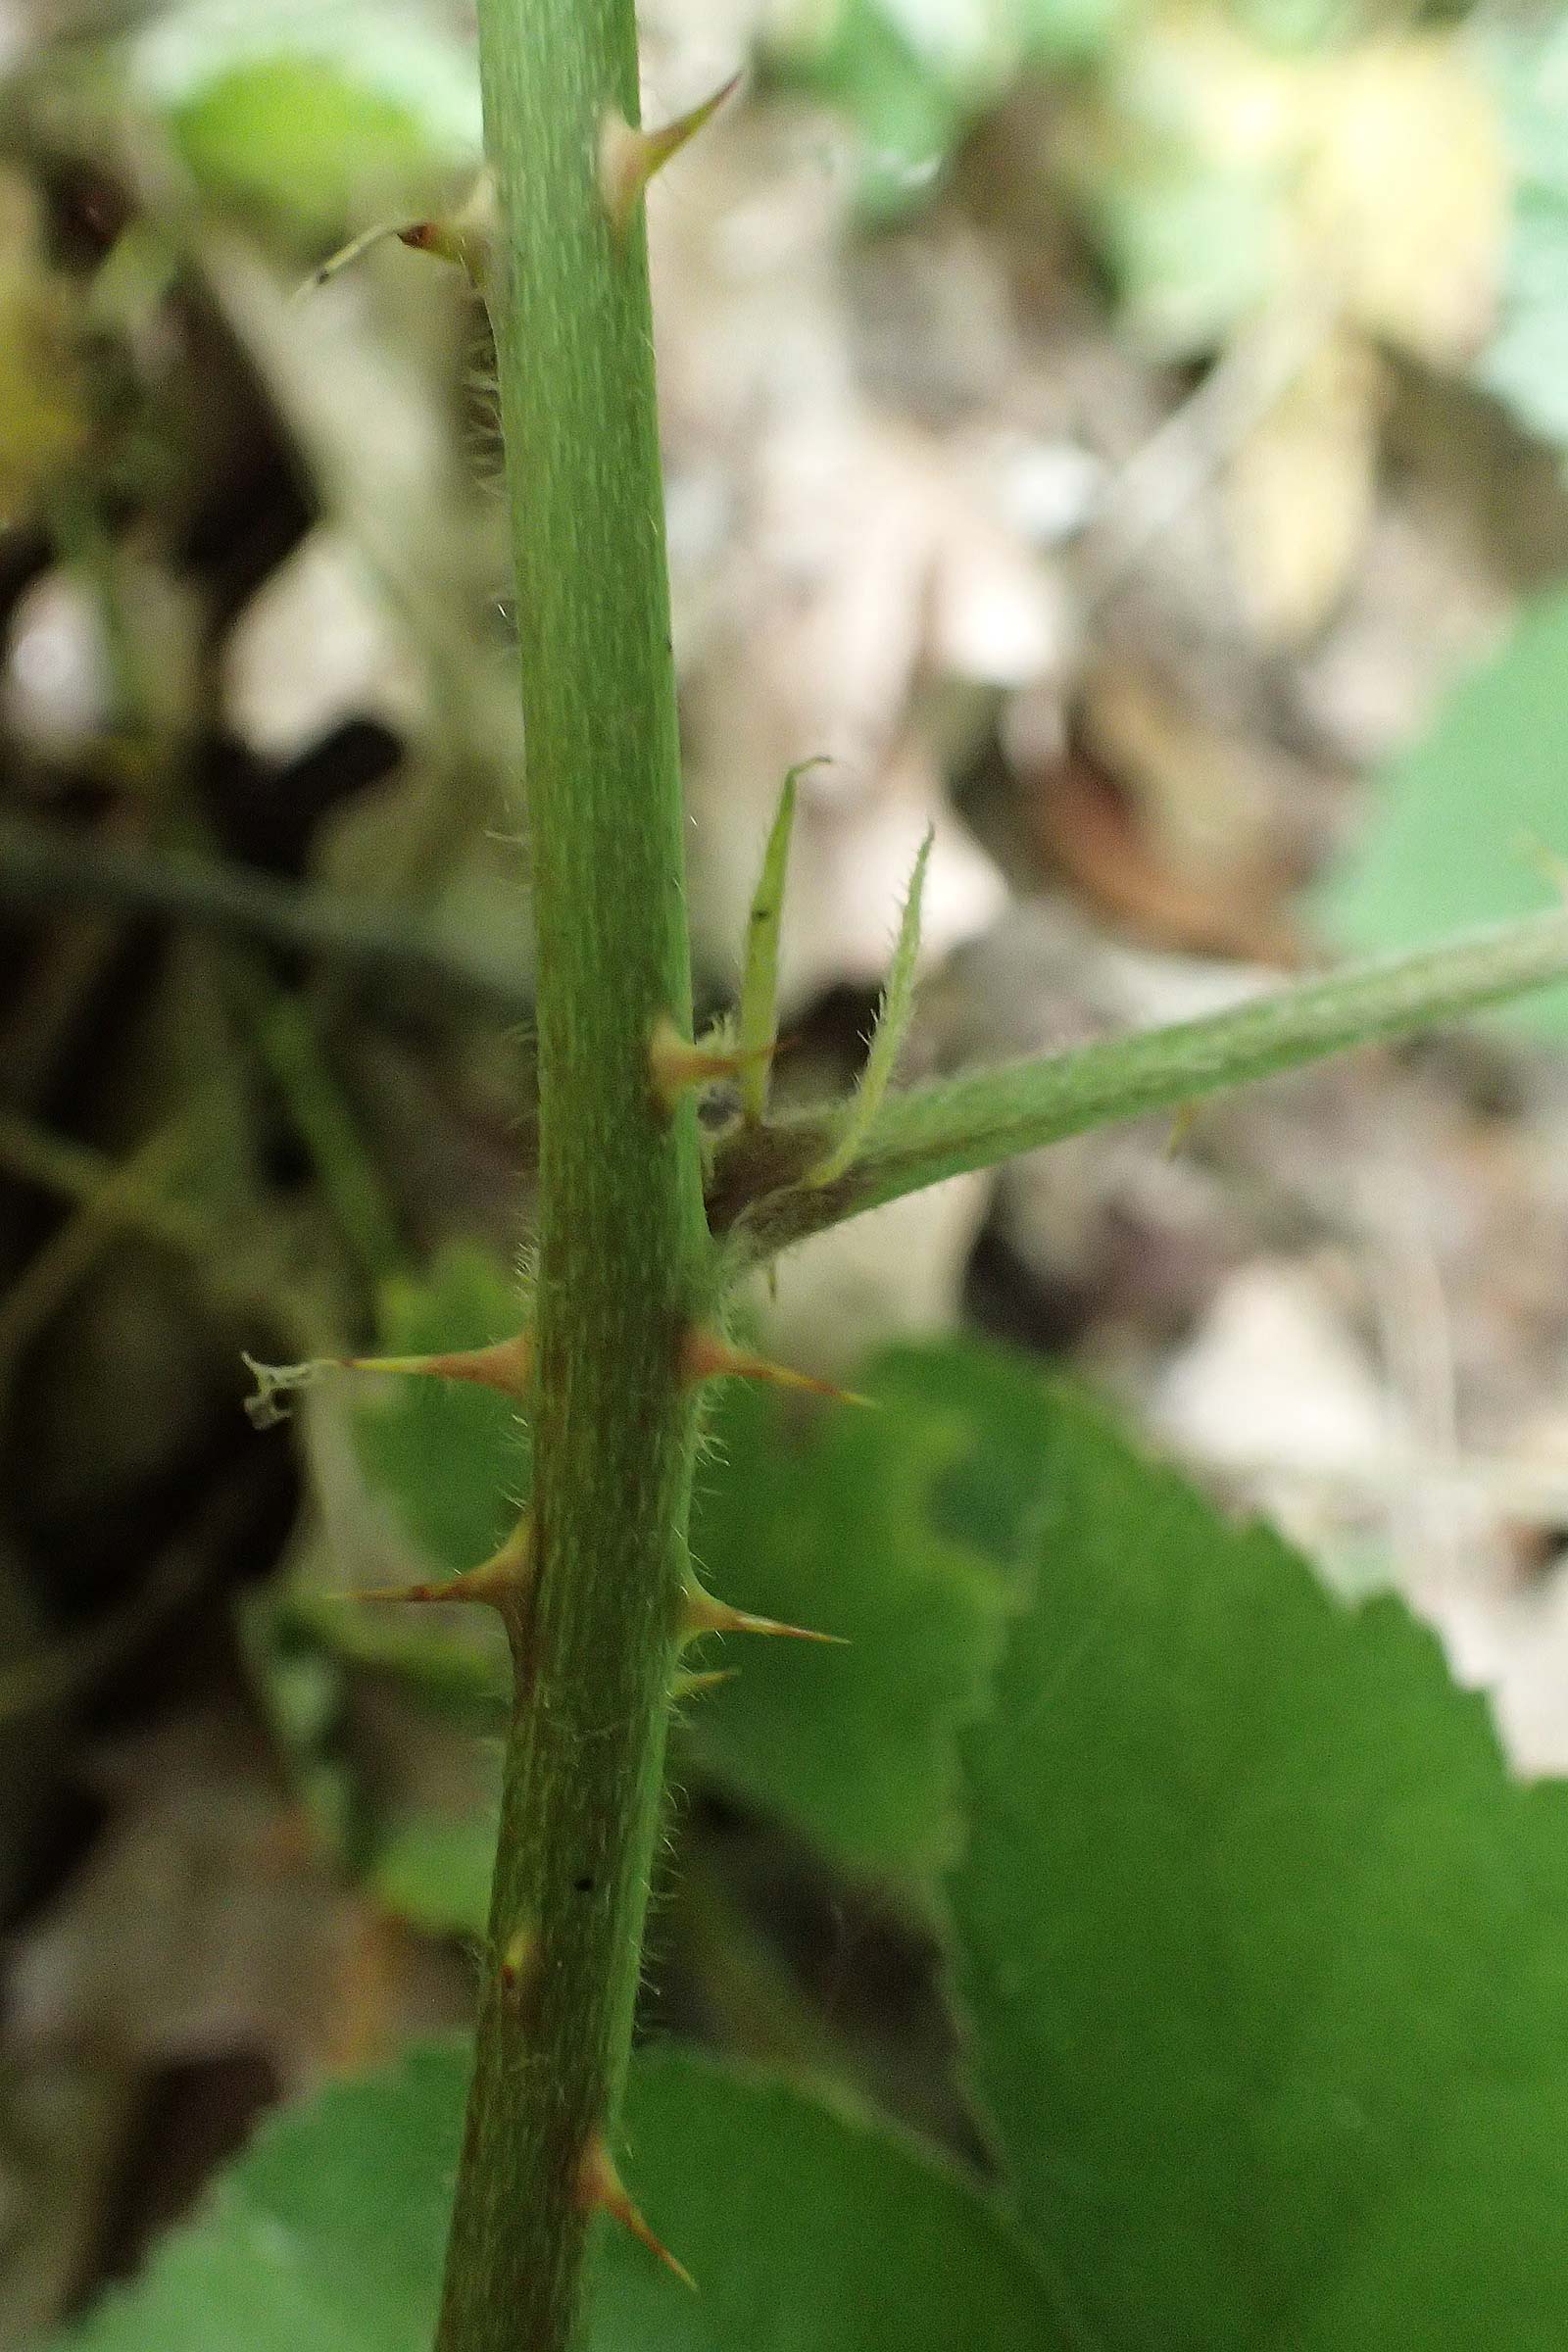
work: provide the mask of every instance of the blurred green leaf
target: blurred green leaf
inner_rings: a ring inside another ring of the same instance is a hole
[[[327,1850],[342,1854],[353,1838],[358,1810],[352,1775],[341,1748],[346,1709],[345,1667],[329,1648],[292,1621],[286,1606],[267,1592],[247,1596],[236,1616],[245,1660],[259,1699],[301,1802]]]
[[[1374,782],[1368,818],[1349,855],[1317,897],[1322,918],[1334,935],[1354,949],[1393,950],[1423,944],[1470,925],[1539,911],[1553,888],[1541,859],[1568,858],[1568,592],[1559,589],[1528,605],[1502,647],[1453,687],[1423,739]],[[1532,995],[1497,1017],[1552,1035],[1568,1033],[1568,989],[1552,988]]]
[[[375,1892],[390,1910],[426,1934],[481,1936],[487,1923],[499,1822],[499,1762],[496,1758],[494,1801],[461,1814],[427,1808],[409,1811],[396,1818],[380,1838],[370,1876]]]
[[[418,2047],[388,2077],[330,2086],[310,2104],[287,2109],[262,2127],[248,2151],[208,2195],[195,2221],[167,2238],[143,2278],[106,2295],[82,2325],[64,2339],[74,2352],[428,2352],[459,2143],[466,2053],[453,2044]]]
[[[163,13],[128,45],[129,85],[166,118],[182,157],[208,193],[259,208],[305,235],[322,236],[407,207],[416,212],[453,176],[477,167],[482,150],[476,69],[470,47],[457,35],[451,17],[399,0],[198,0]]]
[[[412,176],[421,158],[420,126],[408,110],[379,92],[353,87],[319,61],[279,57],[233,69],[176,111],[172,120],[179,151],[204,187],[225,198],[260,204],[324,234],[350,219],[368,194],[374,203]]]
[[[1282,282],[1291,257],[1289,203],[1301,161],[1290,143],[1280,76],[1259,46],[1241,37],[1230,17],[1202,11],[1160,15],[1117,46],[1102,74],[1063,121],[1058,164],[1104,260],[1128,318],[1144,345],[1165,356],[1197,358],[1224,345],[1240,320],[1255,314]]]
[[[1392,1596],[1350,1610],[1269,1532],[1229,1525],[1182,1480],[1137,1456],[1088,1405],[1063,1396],[1054,1407],[1039,1598],[1012,1626],[993,1714],[966,1740],[973,1841],[951,1886],[975,2065],[1022,2215],[1106,2352],[1220,2352],[1268,2344],[1298,2352],[1357,2352],[1372,2343],[1542,2352],[1561,2342],[1568,2230],[1568,1786],[1522,1787],[1510,1780],[1482,1698],[1453,1687],[1435,1639]]]
[[[247,1662],[297,1793],[325,1848],[390,1911],[426,1934],[477,1936],[485,1929],[499,1815],[500,1733],[505,1721],[505,1669],[446,1639],[404,1650],[353,1640],[371,1612],[337,1603],[314,1610],[298,1592],[251,1595],[239,1616]]]
[[[779,58],[786,70],[833,101],[850,117],[861,136],[860,196],[870,213],[896,216],[927,191],[959,133],[966,110],[946,76],[931,72],[871,0],[853,0],[837,11],[828,26],[806,42],[782,44]]]
[[[1220,169],[1174,143],[1141,148],[1117,135],[1078,177],[1083,209],[1126,311],[1144,344],[1163,357],[1199,357],[1224,344],[1238,321],[1264,302],[1282,274],[1283,237],[1278,177],[1265,166]]]
[[[1075,65],[1098,56],[1123,19],[1129,0],[945,0],[937,7],[920,0],[812,0],[783,13],[771,31],[772,54],[785,71],[825,94],[854,121],[864,142],[862,196],[871,211],[895,214],[920,199],[974,116],[1003,97],[1027,67]]]
[[[1008,1608],[1013,1607],[1044,1457],[1045,1406],[1039,1381],[1005,1359],[969,1347],[892,1353],[863,1382],[875,1407],[837,1406],[803,1419],[770,1394],[732,1385],[715,1417],[717,1468],[701,1471],[692,1541],[701,1575],[717,1595],[746,1609],[846,1638],[849,1650],[737,1637],[722,1644],[722,1664],[739,1667],[739,1678],[695,1701],[687,1733],[697,1761],[748,1799],[779,1815],[841,1863],[871,1872],[919,1877],[942,1868],[957,1842],[956,1733],[983,1704]]]
[[[1533,26],[1494,26],[1485,48],[1500,98],[1513,177],[1512,217],[1497,327],[1478,368],[1481,381],[1534,433],[1547,442],[1568,448],[1568,23],[1548,16]]]
[[[390,1376],[362,1384],[352,1395],[352,1425],[359,1464],[368,1485],[387,1509],[415,1558],[433,1572],[458,1575],[489,1558],[514,1524],[531,1482],[527,1430],[510,1400],[494,1391],[428,1378]],[[476,1247],[457,1245],[442,1250],[423,1274],[387,1285],[379,1320],[378,1348],[386,1354],[411,1354],[483,1347],[516,1334],[525,1312],[519,1284],[496,1258]]]
[[[606,2228],[598,2251],[596,2300],[587,2343],[612,2352],[712,2352],[766,2344],[786,2352],[947,2352],[961,2342],[981,2352],[1045,2352],[1061,2339],[1040,2279],[992,2208],[952,2170],[838,2107],[671,2053],[636,2066],[627,2101],[625,2174],[649,2220],[699,2276],[701,2293],[687,2293],[638,2244]],[[271,2121],[209,2198],[195,2223],[169,2238],[141,2281],[111,2293],[68,2340],[75,2352],[426,2352],[434,2323],[444,2232],[459,2146],[466,2053],[452,2043],[416,2047],[392,2074],[329,2090]]]

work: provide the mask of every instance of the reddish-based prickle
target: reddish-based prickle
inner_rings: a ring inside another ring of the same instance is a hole
[[[579,2175],[578,2194],[585,2209],[603,2211],[637,2238],[687,2286],[696,2291],[696,2279],[657,2236],[630,2197],[602,2139],[594,2139],[584,2156]]]

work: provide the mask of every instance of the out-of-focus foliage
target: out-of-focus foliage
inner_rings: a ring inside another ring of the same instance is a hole
[[[1245,318],[1274,304],[1304,312],[1309,324],[1343,324],[1440,367],[1463,363],[1486,333],[1506,198],[1497,112],[1473,51],[1455,32],[1426,32],[1303,51],[1266,47],[1224,10],[1154,13],[1107,63],[1099,83],[1068,119],[1065,165],[1104,244],[1134,324],[1161,351],[1199,355],[1225,341]]]
[[[486,1916],[496,1824],[498,1758],[484,1737],[503,1722],[507,1665],[500,1630],[484,1612],[409,1610],[357,1598],[355,1589],[452,1578],[492,1553],[516,1512],[498,1477],[498,1465],[513,1460],[514,1494],[527,1494],[527,1435],[506,1398],[488,1390],[425,1379],[373,1376],[347,1389],[335,1382],[310,1418],[326,1542],[304,1549],[291,1576],[249,1608],[250,1658],[312,1815],[343,1859],[362,1868],[388,1908],[430,1932],[480,1932]],[[481,1251],[454,1247],[440,1255],[423,1281],[400,1280],[386,1290],[380,1330],[383,1351],[400,1354],[486,1345],[514,1329],[519,1307],[507,1270]],[[368,1744],[357,1733],[356,1677],[377,1693],[393,1727]]]
[[[167,122],[177,152],[204,190],[217,200],[259,209],[271,222],[306,240],[337,234],[356,218],[411,217],[478,164],[482,142],[472,52],[435,11],[380,0],[196,0],[159,15],[129,45],[125,62],[130,90]]]
[[[796,56],[862,127],[874,201],[889,206],[914,201],[979,113],[1023,77],[1054,89],[1052,112],[1026,131],[1111,278],[1127,326],[1154,357],[1202,361],[1224,352],[1249,378],[1250,418],[1228,465],[1227,511],[1243,601],[1260,634],[1286,644],[1304,642],[1333,612],[1359,558],[1370,519],[1391,353],[1459,374],[1490,346],[1503,279],[1509,199],[1509,133],[1540,101],[1540,76],[1515,62],[1512,106],[1490,54],[1461,22],[1406,29],[1375,10],[1203,5],[1037,11],[1026,6],[926,13],[863,0],[818,18],[808,10]],[[1529,318],[1530,224],[1545,199],[1528,159],[1501,334],[1487,378],[1516,398],[1543,332]]]
[[[1568,707],[1562,688],[1568,662],[1568,596],[1557,590],[1527,609],[1497,654],[1455,686],[1427,734],[1377,782],[1365,829],[1322,894],[1323,916],[1341,938],[1359,947],[1392,948],[1429,941],[1468,923],[1502,919],[1540,907],[1568,868]],[[1561,1037],[1568,1026],[1568,992],[1553,988],[1509,1010],[1506,1018],[1542,1034]]]
[[[1488,51],[1503,105],[1513,191],[1512,217],[1500,322],[1482,367],[1482,380],[1533,431],[1554,445],[1568,446],[1568,24],[1548,15],[1533,27],[1497,31]]]
[[[455,1576],[479,1565],[495,1551],[526,1495],[530,1475],[527,1428],[506,1397],[489,1389],[429,1379],[389,1377],[349,1399],[355,1447],[371,1494],[391,1511],[412,1564],[411,1577]],[[453,1248],[442,1253],[422,1279],[404,1278],[389,1287],[383,1305],[378,1352],[396,1356],[485,1347],[513,1335],[522,1312],[516,1278],[479,1250]]]
[[[44,256],[35,201],[20,178],[0,179],[0,526],[31,512],[39,500],[57,491],[85,457],[94,418],[94,403],[85,350],[86,319],[70,282],[51,271]]]
[[[197,2227],[173,2239],[145,2282],[107,2301],[70,2340],[87,2351],[193,2352],[218,2340],[255,2352],[423,2352],[437,2284],[446,2207],[459,2140],[464,2061],[458,2051],[440,2046],[412,2053],[393,2082],[334,2087],[306,2113],[282,2117],[259,2137],[241,2165],[217,2186]]]
[[[1030,67],[1073,69],[1098,57],[1130,10],[1129,0],[808,0],[782,12],[771,54],[779,67],[823,91],[852,112],[865,138],[864,193],[872,207],[896,212],[919,197],[967,124]]]

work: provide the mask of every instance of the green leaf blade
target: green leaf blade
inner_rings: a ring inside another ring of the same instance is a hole
[[[590,2344],[602,2352],[1051,2352],[1070,2341],[1045,2283],[1014,2235],[953,2168],[881,2128],[853,2106],[682,2056],[646,2058],[635,2070],[626,2110],[624,2175],[654,2230],[691,2269],[700,2292],[682,2295],[639,2248],[607,2232],[601,2243]]]
[[[1568,591],[1559,588],[1529,603],[1497,651],[1456,681],[1421,739],[1375,782],[1367,822],[1352,850],[1317,895],[1321,919],[1351,949],[1385,951],[1415,947],[1465,925],[1530,915],[1549,897],[1552,886],[1542,865],[1568,859]],[[1552,989],[1509,1008],[1509,1021],[1552,1038],[1568,1035],[1568,991]]]
[[[330,2086],[307,2106],[285,2109],[263,2126],[248,2151],[212,2191],[192,2223],[171,2234],[137,2281],[112,2290],[61,2343],[60,2352],[428,2352],[461,2126],[467,2054],[453,2042],[416,2048],[393,2075]]]
[[[698,1476],[693,1547],[705,1583],[732,1604],[842,1637],[845,1651],[793,1642],[731,1641],[720,1654],[737,1679],[694,1702],[685,1734],[693,1759],[737,1795],[789,1824],[843,1868],[906,1883],[927,1881],[951,1859],[958,1841],[956,1735],[984,1703],[1007,1613],[1019,1600],[1021,1563],[1045,1450],[1043,1387],[1030,1371],[973,1347],[890,1352],[862,1381],[878,1409],[843,1405],[802,1420],[770,1395],[733,1383],[714,1422],[721,1473]]]
[[[1109,2352],[1348,2351],[1379,2339],[1446,2352],[1477,2340],[1461,2314],[1489,2311],[1488,2341],[1536,2344],[1568,2280],[1568,2159],[1558,2087],[1568,2076],[1568,1788],[1522,1789],[1509,1781],[1483,1701],[1452,1687],[1434,1640],[1387,1596],[1352,1613],[1266,1531],[1229,1527],[1183,1482],[1139,1460],[1088,1407],[1063,1398],[1056,1416],[1041,1596],[1013,1625],[993,1717],[967,1739],[974,1837],[950,1885],[978,2076],[1023,2216]],[[1559,2214],[1556,2247],[1542,2269],[1519,2263],[1497,2219],[1525,2168],[1521,2148]],[[1443,2290],[1421,2286],[1417,2324],[1404,2301],[1441,2237]],[[1449,2206],[1430,2212],[1423,2187],[1443,2180]]]
[[[1065,2340],[1039,2273],[993,2206],[953,2169],[849,2108],[670,2052],[634,2066],[625,2114],[625,2177],[653,2226],[698,2272],[700,2294],[684,2291],[643,2247],[606,2224],[601,2230],[586,2352],[717,2352],[741,2345],[784,2352],[946,2352],[960,2342],[979,2352],[1050,2352]],[[390,2073],[338,2086],[270,2120],[190,2225],[171,2235],[139,2281],[109,2293],[57,2352],[429,2352],[468,2069],[467,2049],[451,2041],[416,2047]]]
[[[278,228],[308,241],[340,232],[348,222],[425,201],[480,163],[482,148],[477,77],[471,55],[435,14],[404,0],[190,0],[161,12],[126,42],[119,63],[126,86],[166,122],[173,142],[204,193],[262,214]]]

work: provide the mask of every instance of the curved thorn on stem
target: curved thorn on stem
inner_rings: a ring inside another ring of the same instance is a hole
[[[681,1647],[706,1635],[745,1634],[804,1641],[826,1645],[848,1646],[843,1637],[794,1626],[739,1610],[710,1594],[694,1575],[689,1573],[684,1592],[678,1637]]]
[[[683,1368],[686,1379],[694,1385],[717,1378],[733,1377],[750,1380],[842,1403],[871,1407],[874,1399],[749,1352],[735,1349],[717,1334],[701,1326],[688,1332],[683,1350]]]
[[[650,1043],[650,1063],[655,1099],[665,1115],[672,1112],[682,1096],[695,1088],[736,1080],[756,1061],[767,1061],[776,1050],[772,1042],[757,1050],[740,1050],[724,1042],[692,1042],[684,1038],[668,1015],[662,1015],[655,1027]]]
[[[508,1540],[491,1558],[472,1570],[446,1580],[430,1580],[403,1587],[364,1589],[342,1596],[356,1601],[412,1603],[416,1605],[465,1604],[491,1606],[505,1613],[513,1612],[529,1592],[532,1575],[531,1520],[524,1514]]]
[[[696,2292],[696,2282],[689,2272],[658,2238],[630,2197],[602,2139],[596,2138],[584,2153],[578,2178],[578,2193],[581,2204],[590,2211],[601,2211],[619,2224],[649,2249],[686,2286]]]
[[[741,74],[737,73],[705,100],[659,130],[636,129],[614,111],[605,116],[600,142],[600,185],[606,209],[615,235],[625,236],[637,206],[653,178],[712,118],[739,85]]]

